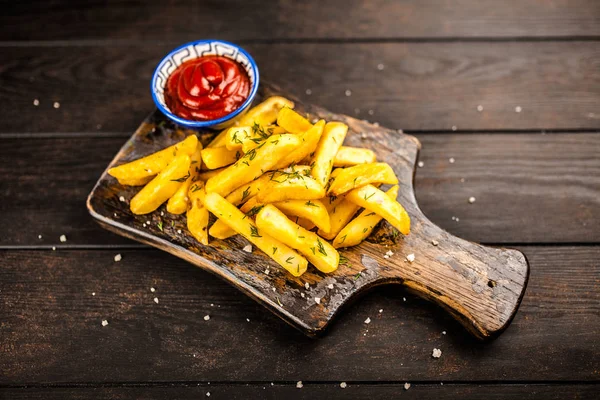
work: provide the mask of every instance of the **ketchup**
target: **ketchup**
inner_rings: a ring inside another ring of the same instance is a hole
[[[228,58],[217,56],[206,56],[187,61],[178,67],[168,78],[165,93],[166,104],[171,111],[180,117],[191,120],[205,121],[221,118],[239,108],[249,96],[250,88],[250,80],[246,71],[240,64]]]

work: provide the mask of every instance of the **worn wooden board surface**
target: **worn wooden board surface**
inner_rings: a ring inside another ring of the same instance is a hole
[[[363,43],[321,44],[317,43],[259,44],[244,46],[258,62],[261,76],[282,85],[305,101],[322,106],[332,111],[369,120],[394,129],[452,132],[452,126],[461,131],[484,130],[563,130],[600,128],[600,112],[597,106],[600,101],[600,52],[595,42],[519,42],[492,43]],[[0,133],[67,132],[132,132],[153,107],[148,85],[152,72],[162,57],[172,49],[173,45],[113,45],[104,46],[10,47],[0,53],[0,98],[4,104],[3,113],[11,118],[0,118]],[[55,101],[60,102],[60,109],[52,108]],[[41,105],[34,107],[34,99],[39,99]],[[483,106],[483,112],[476,111],[478,104]],[[520,113],[514,112],[517,105],[523,109]],[[383,64],[384,70],[377,70],[378,64]],[[349,88],[351,96],[344,95]]]
[[[66,250],[48,251],[4,250],[0,262],[0,313],[3,317],[0,327],[1,346],[0,383],[105,382],[149,382],[202,381],[219,382],[286,381],[446,381],[474,382],[481,381],[598,381],[600,318],[599,304],[600,248],[596,246],[520,247],[531,262],[530,282],[521,307],[509,329],[493,342],[481,343],[464,332],[463,328],[439,308],[406,292],[402,286],[382,287],[351,305],[335,320],[326,336],[317,340],[306,337],[218,278],[160,250]],[[438,360],[431,357],[433,348],[440,348],[443,354]],[[117,263],[113,259],[116,253],[122,254],[122,261]],[[105,328],[100,324],[104,318],[110,322]],[[369,325],[363,323],[367,316],[373,320]]]
[[[0,18],[0,40],[62,40],[85,39],[93,40],[186,41],[207,37],[216,37],[233,40],[340,39],[434,38],[525,37],[600,36],[598,17],[600,10],[598,3],[592,0],[515,0],[503,1],[501,7],[493,0],[460,0],[456,1],[414,0],[395,1],[375,0],[365,2],[360,0],[319,2],[315,0],[298,2],[294,1],[202,1],[189,3],[185,1],[149,2],[111,1],[108,7],[102,2],[87,2],[74,8],[67,0],[49,2],[37,1],[35,5],[25,2],[11,2]],[[33,18],[43,27],[43,31],[30,23]]]

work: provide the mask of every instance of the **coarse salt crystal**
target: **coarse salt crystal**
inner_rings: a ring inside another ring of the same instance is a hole
[[[92,296],[95,296],[97,294],[94,292],[92,292]]]
[[[388,250],[385,254],[389,257],[393,256],[395,254],[390,250]]]
[[[345,389],[347,387],[347,383],[345,382],[341,382],[340,385],[341,388]]]
[[[124,197],[125,196],[120,196],[119,199],[119,201],[124,202],[126,201]]]
[[[408,389],[412,386],[411,385],[410,383],[405,383],[404,386],[405,391],[406,390],[410,390]]]
[[[160,213],[161,216],[164,216],[164,212],[162,210]]]
[[[155,292],[157,290],[153,287],[151,287],[150,290],[151,292]]]
[[[117,262],[121,261],[122,259],[122,258],[121,254],[118,254],[114,256],[114,261]]]
[[[457,130],[457,126],[453,125],[451,128],[452,131],[456,131]]]
[[[102,320],[101,324],[103,325],[101,326],[107,326],[109,324],[107,320]]]
[[[250,319],[248,318],[245,319],[247,320],[245,321],[250,322]]]
[[[205,322],[206,321],[210,320],[210,315],[205,315],[204,318]]]
[[[59,239],[61,243],[62,241],[63,243],[67,241],[67,239],[65,235],[61,235]]]
[[[420,168],[424,167],[424,163],[423,161],[419,161],[418,163],[418,167],[420,167]]]
[[[320,304],[321,300],[321,298],[317,297],[314,298],[316,304]]]
[[[452,156],[450,159],[449,157],[449,161],[451,164],[455,163],[455,160]]]
[[[302,381],[298,381],[296,385],[296,388],[302,388],[303,386],[303,385]]]
[[[515,106],[515,112],[520,113],[522,111],[522,107],[521,106],[517,106],[516,108]]]
[[[374,110],[370,109],[372,110],[368,110],[368,114],[370,115],[374,115]]]
[[[477,107],[477,111],[480,112],[484,111],[483,110],[483,106],[482,105],[478,105]]]
[[[370,324],[371,320],[370,317],[367,317],[364,322],[366,324]]]
[[[468,202],[472,204],[473,203],[476,201],[476,198],[472,196],[470,198],[469,196]]]
[[[58,102],[54,102],[53,107],[56,109],[60,108],[60,103]]]
[[[345,92],[345,94],[347,97],[351,96],[352,93],[351,90],[347,89]]]
[[[334,289],[334,285],[333,284],[329,284],[328,287],[330,289]]]
[[[308,95],[311,95],[312,94],[312,90],[310,89],[306,89],[305,93]]]
[[[156,297],[152,300],[157,304],[159,303],[159,299]]]
[[[52,250],[55,251],[56,249],[55,245],[54,247],[53,245]]]
[[[408,254],[406,257],[407,260],[412,263],[415,259],[415,257],[414,253],[410,253],[412,254]]]
[[[435,358],[440,358],[440,357],[442,353],[440,349],[434,348],[432,353],[432,357]]]
[[[382,313],[383,311],[383,309],[379,309],[379,313]]]
[[[446,335],[446,331],[442,331],[442,334],[445,335]]]
[[[367,138],[367,134],[364,132],[362,132],[361,135],[361,139],[365,139]]]
[[[403,301],[406,302],[407,301],[405,297],[403,297]]]
[[[250,253],[252,253],[252,245],[249,244],[243,247],[243,251]]]
[[[206,392],[206,396],[209,397],[210,397],[211,393],[210,395],[210,392]]]
[[[381,63],[377,65],[377,69],[381,71],[382,70],[384,69],[384,64]]]
[[[181,234],[182,232],[181,228],[180,230],[179,228],[177,231],[178,234]]]
[[[38,235],[38,239],[42,239],[42,235],[40,235],[42,234]]]
[[[301,297],[304,298],[305,298],[305,295],[302,291],[301,293]]]
[[[269,275],[270,271],[268,268],[266,269],[265,269],[264,273],[267,275]]]
[[[438,241],[434,239],[435,240],[431,240],[433,241],[431,242],[433,246],[438,246],[439,244],[439,242]]]
[[[304,286],[306,287],[304,288],[308,290],[310,287],[309,283],[307,281]]]
[[[36,106],[38,106],[40,103],[38,99],[34,99],[33,101],[33,105]]]

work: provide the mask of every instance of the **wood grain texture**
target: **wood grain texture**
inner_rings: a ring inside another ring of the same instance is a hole
[[[395,129],[451,132],[453,125],[459,130],[493,130],[600,129],[600,113],[597,106],[600,100],[600,51],[596,42],[545,42],[459,43],[432,43],[258,44],[246,46],[258,63],[262,77],[283,85],[286,90],[308,101],[336,112],[370,120]],[[5,105],[0,112],[0,133],[71,132],[132,132],[153,107],[148,87],[152,72],[160,60],[174,45],[151,45],[142,46],[17,47],[0,53],[0,99]],[[33,99],[39,99],[41,105],[34,107]],[[55,101],[60,103],[60,109],[52,108]],[[522,112],[515,113],[516,106],[522,107]],[[345,90],[351,90],[351,96],[345,96]],[[484,107],[482,112],[477,111],[478,104]],[[381,62],[385,70],[376,69]],[[309,88],[312,95],[304,94]]]
[[[424,213],[436,224],[455,235],[473,241],[489,243],[599,243],[600,207],[600,134],[463,134],[417,135],[423,146],[420,155],[425,167],[417,169],[415,181],[417,199]],[[0,246],[62,246],[58,239],[61,234],[67,234],[67,245],[125,245],[133,242],[100,229],[89,216],[84,206],[86,197],[98,177],[124,142],[126,137],[72,138],[54,139],[0,139],[0,213],[3,224],[20,228],[0,232]],[[474,204],[467,203],[470,196],[477,197]],[[455,158],[455,164],[448,163],[450,156]],[[453,217],[460,217],[457,223]]]
[[[425,1],[409,0],[392,2],[381,0],[365,2],[360,0],[319,2],[314,0],[298,2],[292,1],[200,1],[196,2],[176,1],[163,2],[115,1],[108,2],[90,1],[75,5],[64,0],[48,2],[16,2],[7,7],[0,18],[0,40],[67,40],[80,39],[164,41],[185,41],[209,37],[234,40],[329,39],[375,38],[518,37],[600,36],[600,8],[594,0],[521,0],[504,1],[500,7],[494,0]]]
[[[37,399],[52,400],[76,399],[95,400],[107,399],[114,400],[138,399],[157,400],[172,398],[184,400],[191,399],[209,398],[205,393],[210,393],[210,399],[242,400],[252,399],[273,400],[285,398],[290,400],[323,398],[332,399],[356,399],[387,400],[401,396],[402,399],[435,399],[442,400],[459,398],[464,400],[487,399],[496,399],[501,400],[516,396],[520,399],[535,400],[596,399],[598,387],[594,385],[503,384],[489,385],[418,384],[412,383],[409,390],[405,390],[402,383],[363,384],[348,382],[346,389],[341,389],[339,384],[308,383],[304,381],[302,389],[296,388],[295,384],[276,384],[272,386],[269,382],[250,384],[196,384],[185,386],[130,387],[20,388],[0,389],[0,398],[16,400],[23,399],[33,400]]]
[[[338,317],[326,336],[317,340],[309,338],[284,323],[225,282],[179,259],[157,250],[120,250],[122,262],[114,262],[114,250],[2,251],[0,258],[0,313],[3,317],[0,326],[1,345],[0,384],[76,382],[276,381],[417,381],[597,381],[600,356],[597,338],[600,333],[600,293],[597,289],[600,277],[600,247],[522,247],[532,266],[529,286],[519,312],[508,330],[494,341],[482,343],[466,334],[460,325],[439,308],[406,292],[401,286],[382,287],[349,307]],[[433,347],[442,349],[441,359],[431,358]],[[373,320],[369,325],[363,323],[367,316]],[[110,322],[102,328],[103,318]]]
[[[325,274],[313,268],[299,277],[294,277],[259,250],[251,254],[242,250],[249,241],[240,237],[212,241],[204,247],[186,230],[186,217],[164,213],[165,205],[150,214],[134,216],[127,203],[140,191],[139,187],[124,187],[105,171],[88,197],[87,206],[91,215],[105,228],[121,235],[169,252],[221,277],[292,325],[309,335],[321,334],[342,306],[361,293],[379,285],[401,283],[420,295],[443,306],[474,335],[482,340],[494,338],[506,329],[516,313],[525,291],[530,269],[525,256],[516,250],[490,248],[460,239],[434,225],[423,215],[416,202],[413,181],[420,144],[416,138],[383,128],[298,101],[280,89],[263,81],[254,105],[277,94],[294,100],[296,110],[311,120],[319,119],[342,122],[349,126],[344,145],[368,148],[376,154],[379,161],[389,163],[402,185],[397,197],[410,217],[410,235],[396,238],[398,234],[387,222],[377,226],[367,241],[339,252],[348,261],[332,273]],[[195,131],[182,131],[157,110],[144,121],[107,167],[111,168],[149,155],[181,141]],[[214,132],[199,132],[206,145],[214,136]],[[393,251],[394,258],[383,258],[387,251]],[[411,254],[418,259],[409,262],[407,258]],[[302,296],[306,283],[312,286]],[[432,245],[434,239],[440,244]]]

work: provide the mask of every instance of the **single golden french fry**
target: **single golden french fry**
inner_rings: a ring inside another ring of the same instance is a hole
[[[208,169],[215,169],[230,165],[234,163],[242,156],[241,151],[237,150],[230,150],[223,146],[224,147],[216,147],[206,148],[201,151],[202,159],[204,163]]]
[[[222,220],[234,230],[243,236],[289,272],[295,276],[299,276],[306,271],[308,263],[306,259],[283,243],[260,230],[252,220],[217,193],[207,193],[205,200],[205,207],[218,218]]]
[[[303,228],[292,221],[273,205],[265,205],[256,216],[256,223],[260,231],[277,238],[290,247],[296,249],[306,257],[316,268],[325,273],[330,273],[337,269],[339,262],[339,254],[327,241],[323,240],[316,234]]]
[[[274,125],[267,126],[263,129],[258,125],[253,125],[253,131],[252,136],[246,140],[242,140],[242,152],[246,153],[257,147],[269,137],[273,135],[278,135],[286,133],[286,130],[278,126]]]
[[[291,152],[276,165],[275,169],[281,169],[293,164],[297,164],[306,158],[310,156],[310,154],[314,152],[322,136],[325,125],[325,120],[320,120],[308,130],[298,136],[301,140],[301,144],[295,150]]]
[[[202,180],[198,180],[191,184],[188,191],[188,195],[189,203],[197,207],[201,207],[204,203],[204,198],[206,194],[205,189],[205,184]]]
[[[196,205],[192,205],[192,206],[187,212],[187,228],[194,238],[204,245],[208,245],[208,230],[207,230],[209,219],[209,215],[208,210],[204,207],[197,207]]]
[[[248,126],[236,126],[228,129],[227,132],[225,146],[230,150],[242,150],[242,145],[244,140],[248,140],[252,135],[252,128]]]
[[[330,122],[325,125],[321,139],[318,144],[313,159],[314,165],[311,174],[321,185],[325,186],[327,183],[332,169],[335,156],[342,145],[348,130],[348,126],[340,122]]]
[[[371,234],[374,228],[383,218],[379,215],[369,210],[363,210],[358,216],[347,224],[339,233],[335,238],[332,243],[335,248],[345,247],[349,247],[360,244],[363,241]],[[385,193],[390,199],[395,200],[397,196],[399,187],[396,184]]]
[[[109,169],[108,173],[117,179],[123,185],[134,183],[138,185],[158,174],[163,170],[179,155],[184,154],[191,156],[197,148],[198,140],[195,135],[190,135],[183,141],[147,156],[125,164]]]
[[[325,205],[319,200],[287,200],[272,204],[288,216],[300,217],[311,222],[322,230],[326,232],[330,231],[330,219]]]
[[[300,140],[296,135],[288,134],[272,136],[261,145],[246,154],[236,162],[216,176],[209,179],[206,184],[206,193],[217,193],[223,196],[226,196],[239,187],[255,179],[273,167],[282,158],[300,144]]]
[[[333,163],[333,167],[345,167],[357,165],[361,164],[372,163],[376,162],[376,156],[374,152],[370,149],[360,148],[345,146],[341,146],[335,156]]]
[[[264,204],[293,199],[302,200],[316,200],[325,196],[325,189],[317,181],[310,177],[297,174],[293,176],[287,175],[276,175],[264,184],[262,189],[257,194],[257,198],[259,202]],[[274,174],[278,172],[276,170]]]
[[[198,177],[202,163],[201,156],[202,145],[199,142],[197,148],[190,158],[191,161],[188,173],[189,176],[172,197],[167,201],[167,212],[174,214],[181,214],[188,210],[189,199],[188,192],[191,184],[200,179]]]
[[[134,196],[130,203],[130,209],[135,214],[147,214],[155,210],[172,196],[186,179],[191,162],[190,157],[186,154],[181,154],[174,159],[168,166]]]
[[[410,218],[402,205],[396,201],[389,198],[384,192],[369,184],[359,188],[352,190],[346,194],[346,199],[361,207],[374,212],[384,218],[404,235],[410,234]]]
[[[277,120],[277,116],[280,110],[285,107],[292,108],[294,107],[294,103],[286,98],[279,96],[273,96],[268,98],[264,101],[251,109],[243,116],[239,119],[238,124],[240,126],[252,126],[255,124],[262,126],[266,126],[272,124]]]
[[[209,179],[214,176],[215,176],[226,168],[227,167],[223,167],[217,169],[201,171],[199,175],[198,174],[199,179],[206,182]]]
[[[288,132],[296,134],[299,134],[303,133],[312,127],[312,124],[305,118],[290,108],[284,107],[279,112],[277,118],[277,124],[283,128]]]
[[[397,184],[398,180],[392,168],[386,163],[371,163],[367,164],[363,164],[341,169],[329,187],[327,194],[340,195],[355,188],[363,186],[370,183],[393,184]]]

